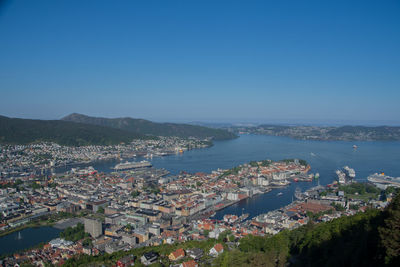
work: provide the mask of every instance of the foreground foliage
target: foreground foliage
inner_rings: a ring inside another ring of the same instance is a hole
[[[140,261],[140,257],[145,253],[151,251],[159,253],[161,256],[161,263],[155,264],[151,266],[168,266],[174,262],[169,262],[168,256],[169,254],[179,248],[183,248],[185,250],[192,248],[199,248],[203,250],[204,254],[202,260],[206,261],[210,261],[212,259],[208,255],[208,250],[220,241],[213,239],[209,239],[205,241],[189,241],[182,243],[176,243],[171,245],[165,244],[160,245],[152,247],[145,247],[133,249],[129,251],[120,251],[110,254],[105,254],[97,256],[90,256],[83,254],[73,258],[67,260],[63,266],[69,266],[73,267],[78,266],[111,266],[116,264],[117,260],[127,255],[131,255],[136,256],[138,260],[135,262],[135,266],[143,266]]]
[[[226,251],[213,262],[217,266],[284,266],[288,264],[294,266],[400,266],[400,196],[399,194],[383,212],[373,209],[368,210],[364,213],[359,213],[353,216],[339,218],[326,223],[312,224],[312,223],[291,231],[284,231],[270,237],[263,237],[249,236],[241,239],[239,247],[231,251]]]

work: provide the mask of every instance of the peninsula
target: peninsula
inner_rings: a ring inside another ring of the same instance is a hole
[[[358,141],[400,141],[400,127],[388,126],[366,127],[368,126],[343,126],[339,127],[329,126],[293,126],[271,125],[260,125],[258,126],[252,126],[246,127],[236,126],[228,127],[227,129],[238,134],[256,134],[276,136],[283,136],[305,140],[315,140]]]

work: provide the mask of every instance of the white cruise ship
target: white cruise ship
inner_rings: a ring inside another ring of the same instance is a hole
[[[137,162],[130,162],[120,163],[116,165],[113,169],[119,171],[132,169],[148,167],[150,167],[153,165],[149,162],[144,160],[143,161]]]
[[[343,168],[348,178],[353,179],[355,178],[356,174],[354,169],[349,167],[350,166],[346,166]]]
[[[338,183],[341,184],[345,184],[346,182],[346,175],[343,171],[339,170],[336,170],[336,173],[338,177]]]
[[[380,188],[382,188],[384,189],[389,186],[398,187],[400,187],[400,177],[392,177],[388,176],[383,173],[376,173],[371,175],[367,178],[369,182],[373,183]]]

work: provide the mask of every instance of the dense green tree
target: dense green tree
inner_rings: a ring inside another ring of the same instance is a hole
[[[346,208],[342,206],[342,205],[334,203],[333,203],[330,205],[334,207],[336,211],[344,211],[345,209]]]
[[[231,235],[232,232],[230,230],[226,230],[219,234],[218,240],[222,242],[223,241],[227,240],[227,238],[230,234]]]
[[[255,161],[250,161],[249,163],[251,167],[258,167],[258,163]]]
[[[392,193],[395,193],[397,190],[398,189],[392,186],[388,186],[385,191],[386,194],[388,195]]]
[[[89,236],[88,234],[84,232],[84,226],[82,223],[78,223],[76,227],[69,227],[60,233],[60,237],[65,239],[71,241],[75,242]]]
[[[100,206],[97,211],[97,213],[104,214],[105,210],[103,209],[105,208]]]
[[[204,230],[203,233],[205,237],[208,237],[210,231],[208,230]]]
[[[136,190],[132,192],[131,195],[134,199],[135,198],[140,195],[140,192]]]
[[[82,243],[83,246],[88,247],[92,247],[92,240],[88,237],[84,239]]]
[[[39,189],[43,187],[39,184],[35,182],[34,182],[30,184],[30,187],[33,189]]]
[[[386,219],[385,219],[383,227],[380,227],[379,230],[381,241],[385,250],[385,263],[392,265],[400,266],[400,194],[398,194],[392,201],[389,205],[385,212]]]

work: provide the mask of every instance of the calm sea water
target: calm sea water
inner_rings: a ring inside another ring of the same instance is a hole
[[[396,176],[400,176],[400,142],[355,142],[333,141],[305,141],[282,137],[255,135],[243,135],[239,138],[232,140],[215,142],[215,145],[209,148],[188,151],[182,154],[172,155],[164,157],[155,157],[149,161],[157,168],[164,168],[175,174],[182,170],[190,172],[210,172],[219,168],[231,168],[240,164],[255,160],[261,160],[266,159],[279,160],[289,158],[299,158],[307,160],[311,165],[313,172],[320,172],[321,176],[321,183],[330,183],[336,169],[348,165],[356,170],[358,180],[365,180],[368,175],[374,172],[380,171],[384,171],[389,175]],[[117,163],[114,161],[109,161],[92,164],[97,170],[105,172],[110,172],[112,167]],[[351,147],[355,144],[359,147],[356,150]],[[143,158],[132,159],[135,160],[143,160]]]
[[[36,228],[28,228],[23,230],[19,232],[15,232],[6,236],[0,237],[0,255],[6,254],[25,249],[32,247],[42,242],[47,242],[59,236],[60,230],[52,227],[40,227]],[[20,238],[17,237],[20,235]]]
[[[242,135],[239,139],[215,142],[214,146],[209,148],[189,151],[182,154],[163,157],[155,157],[149,161],[157,168],[165,168],[175,175],[181,171],[193,172],[210,172],[219,168],[226,169],[254,160],[262,160],[267,159],[278,160],[292,158],[306,159],[312,167],[311,173],[320,172],[320,184],[325,185],[335,180],[335,170],[347,165],[355,169],[357,181],[366,181],[367,176],[373,173],[382,171],[391,176],[400,176],[400,142],[354,142],[332,141],[305,141],[288,138],[256,135]],[[215,218],[220,219],[226,214],[234,214],[249,213],[251,217],[285,206],[291,202],[295,190],[298,186],[303,190],[316,185],[316,181],[312,182],[293,183],[288,187],[280,189],[275,189],[267,194],[259,195],[243,201],[217,212]],[[29,238],[29,243],[21,247],[21,241],[16,241],[10,235],[11,239],[7,241],[0,238],[0,254],[5,253],[15,247],[19,249],[29,247],[43,241],[48,240],[54,237],[52,230],[49,230],[49,235],[43,232],[37,236],[26,235],[25,243]],[[116,162],[101,162],[91,165],[99,171],[109,172]],[[354,144],[358,145],[358,149],[353,149]],[[37,229],[27,229],[36,233]],[[284,194],[280,196],[276,196],[280,192]],[[141,157],[135,160],[142,160]]]

